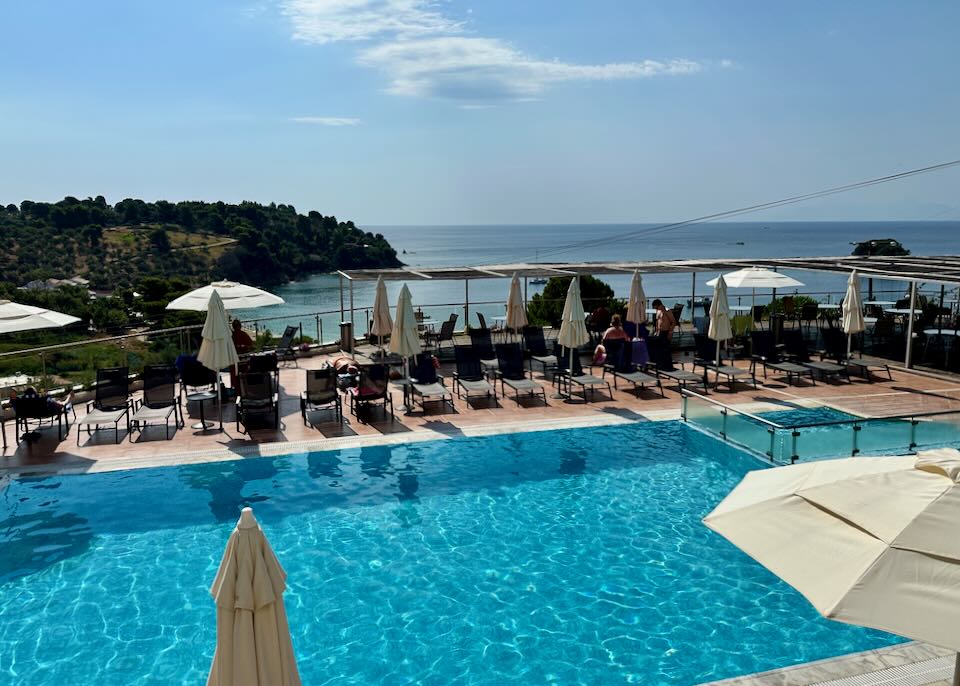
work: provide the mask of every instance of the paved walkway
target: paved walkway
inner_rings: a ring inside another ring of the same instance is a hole
[[[151,427],[141,434],[121,435],[120,445],[114,445],[112,430],[82,437],[78,447],[75,427],[63,441],[57,441],[56,429],[44,428],[40,439],[15,446],[12,419],[6,423],[8,446],[0,458],[0,473],[49,473],[59,471],[99,471],[258,455],[275,454],[387,442],[435,439],[471,433],[530,430],[618,423],[641,420],[666,420],[679,418],[680,396],[675,387],[665,385],[665,398],[653,389],[636,394],[622,385],[610,395],[598,392],[596,402],[569,401],[550,397],[554,390],[550,381],[537,374],[536,378],[547,387],[547,401],[498,398],[496,405],[480,400],[454,400],[453,406],[428,405],[426,414],[419,408],[407,414],[401,409],[402,393],[398,387],[393,393],[397,413],[395,422],[375,411],[366,424],[345,412],[344,424],[332,420],[332,413],[317,415],[315,426],[303,426],[299,409],[299,395],[305,384],[304,369],[321,365],[328,356],[306,358],[281,370],[281,429],[261,428],[244,433],[235,429],[233,404],[224,405],[224,432],[196,432],[189,427],[198,418],[198,408],[191,402],[186,429],[178,430],[171,440],[165,440],[163,427]],[[710,396],[753,412],[823,404],[866,417],[960,408],[960,382],[900,371],[894,371],[892,380],[842,382],[788,385],[780,378],[761,379],[758,389],[739,383],[734,391],[710,391]],[[452,368],[443,365],[448,387],[452,387]],[[215,403],[206,403],[206,417],[216,416]],[[77,414],[82,417],[86,408],[78,403]]]

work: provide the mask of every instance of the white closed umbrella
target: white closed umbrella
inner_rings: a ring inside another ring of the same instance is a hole
[[[708,331],[708,337],[717,342],[716,353],[716,365],[720,367],[720,348],[721,342],[730,339],[733,335],[727,293],[727,288],[724,277],[720,276],[716,280],[713,298],[709,312],[710,320]]]
[[[0,300],[0,334],[61,327],[81,321],[79,318],[56,311],[33,306],[16,303],[8,300]]]
[[[371,325],[370,334],[378,337],[382,353],[382,337],[391,334],[393,327],[387,295],[386,285],[381,274],[377,280],[373,313],[373,320]]]
[[[573,277],[570,283],[563,310],[560,329],[557,341],[563,346],[569,349],[569,361],[568,372],[572,377],[574,368],[573,364],[575,351],[590,340],[585,321],[585,314],[580,293],[579,277]]]
[[[843,304],[842,321],[842,327],[848,338],[847,353],[849,359],[852,349],[852,335],[864,332],[865,326],[863,311],[863,305],[859,277],[855,269],[849,276]]]
[[[802,282],[778,272],[769,269],[758,267],[749,267],[724,274],[723,277],[728,288],[750,288],[752,293],[752,305],[755,305],[755,290],[760,289],[778,289],[804,286]],[[712,287],[716,285],[717,278],[707,281],[707,285]]]
[[[642,277],[639,271],[634,271],[631,283],[630,294],[627,307],[626,317],[627,321],[634,323],[639,331],[639,325],[643,323],[647,320],[647,300],[642,283]]]
[[[207,316],[201,334],[202,340],[197,359],[203,366],[217,373],[216,393],[217,393],[220,427],[222,431],[222,405],[219,378],[219,374],[222,369],[236,365],[239,359],[232,337],[228,319],[224,305],[217,291],[212,291],[206,308]]]
[[[417,323],[412,302],[412,296],[406,284],[404,284],[399,294],[396,309],[396,316],[389,346],[390,351],[404,358],[404,377],[409,379],[409,358],[419,354],[422,350]]]
[[[507,328],[519,332],[528,324],[526,309],[522,294],[520,280],[518,275],[514,273],[511,280],[510,289],[506,305],[506,315],[505,324]]]
[[[285,303],[282,298],[259,288],[240,283],[229,281],[217,281],[189,292],[175,299],[166,305],[166,309],[173,310],[206,311],[211,294],[215,291],[222,301],[225,310],[248,309]]]
[[[286,575],[250,508],[242,509],[239,520],[229,539],[215,579],[210,591],[215,600],[217,609],[217,644],[206,686],[301,686],[283,598]]]
[[[823,616],[833,620],[886,631],[960,652],[960,537],[956,534],[960,515],[960,451],[943,449],[916,456],[852,458],[813,462],[749,472],[740,484],[705,518],[703,522],[803,594]],[[960,669],[953,681],[960,682]]]

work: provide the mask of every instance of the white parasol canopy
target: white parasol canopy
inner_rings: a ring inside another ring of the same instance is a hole
[[[642,278],[639,271],[634,271],[628,303],[626,315],[626,320],[639,326],[639,325],[647,320],[647,299],[642,284]]]
[[[507,328],[517,331],[528,325],[526,309],[522,295],[520,280],[518,275],[514,273],[511,280],[510,289],[506,306],[506,317],[505,324]]]
[[[726,284],[730,288],[750,288],[755,289],[760,288],[764,289],[769,288],[776,289],[803,286],[803,283],[784,274],[760,267],[749,267],[722,275]],[[706,282],[708,286],[715,287],[719,277]]]
[[[6,300],[0,300],[0,334],[61,327],[81,321],[79,318],[52,310],[17,303]]]
[[[221,299],[225,310],[248,309],[284,303],[283,299],[259,288],[231,281],[218,281],[191,291],[173,300],[165,308],[170,310],[206,311],[207,305],[213,292],[217,293]]]
[[[960,519],[960,451],[944,448],[917,456],[853,458],[820,461],[752,472],[705,518],[703,522],[802,593],[823,616],[834,620],[878,629],[960,651],[960,639],[956,620],[960,615],[960,542],[956,524]]]
[[[849,275],[846,293],[843,302],[842,327],[848,338],[847,345],[847,356],[850,356],[852,345],[852,335],[863,332],[865,328],[865,322],[863,314],[863,306],[859,276],[855,270]]]
[[[243,509],[239,520],[229,539],[211,591],[217,606],[217,645],[206,686],[301,686],[283,600],[286,575],[250,508]]]
[[[733,335],[731,323],[729,306],[727,296],[727,289],[724,277],[719,276],[714,287],[714,294],[709,313],[710,319],[708,333],[709,339],[717,341],[716,364],[720,366],[720,342],[730,339]]]
[[[385,283],[381,274],[377,279],[375,299],[373,310],[373,320],[370,331],[371,334],[380,337],[391,334],[393,327],[393,323],[387,298],[387,292]]]
[[[564,306],[558,338],[560,345],[572,350],[580,347],[590,341],[585,321],[585,314],[581,298],[578,277],[573,277],[570,283]]]
[[[201,346],[196,359],[208,369],[217,372],[217,394],[220,428],[222,431],[222,401],[219,386],[219,372],[223,369],[235,365],[240,361],[231,334],[228,318],[222,301],[216,291],[212,291],[206,308],[207,316],[201,333],[202,339]]]
[[[422,350],[418,332],[418,327],[412,302],[412,296],[406,284],[404,284],[399,295],[396,308],[396,317],[391,335],[389,348],[391,352],[406,358],[419,354]]]

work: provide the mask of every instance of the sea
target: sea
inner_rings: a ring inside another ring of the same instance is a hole
[[[757,258],[849,255],[857,241],[885,238],[897,239],[915,255],[960,254],[960,221],[816,222],[732,222],[695,224],[663,231],[651,224],[367,226],[363,229],[382,234],[395,248],[401,260],[410,267],[471,266],[520,262],[570,262],[691,259],[702,258]],[[318,274],[274,289],[286,304],[238,313],[250,325],[280,333],[288,324],[301,327],[304,335],[330,342],[339,338],[341,296],[339,276],[332,274]],[[411,279],[386,283],[390,302],[394,304],[404,282],[410,287],[415,305],[439,323],[455,311],[460,315],[458,327],[464,323],[465,282]],[[690,274],[645,274],[644,286],[647,297],[688,304],[693,290],[698,298],[711,292],[706,282],[718,274],[707,272],[697,274],[695,287]],[[489,316],[502,315],[509,285],[508,279],[476,279],[469,282],[470,324],[477,325],[476,312]],[[790,270],[788,274],[805,284],[795,292],[837,302],[845,289],[845,276]],[[357,281],[353,288],[354,326],[356,334],[365,334],[376,283]],[[873,291],[876,299],[896,300],[907,292],[905,282],[874,280]],[[631,275],[599,276],[610,285],[618,297],[628,297]],[[769,302],[771,294],[730,289],[730,301],[748,303],[755,297],[757,303]],[[344,319],[349,320],[350,297],[346,282],[343,293]],[[922,291],[939,297],[939,284],[923,284]],[[528,298],[543,287],[527,283]],[[957,297],[956,289],[950,289],[948,297]]]

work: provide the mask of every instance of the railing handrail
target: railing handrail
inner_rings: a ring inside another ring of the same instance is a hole
[[[5,352],[0,352],[0,358],[26,355],[95,344],[113,342],[134,338],[140,338],[149,336],[162,335],[203,328],[204,324],[196,324],[162,329],[150,330],[120,335],[87,339],[60,344],[34,347]]]
[[[806,428],[852,424],[862,424],[886,421],[912,420],[922,418],[948,415],[953,414],[960,414],[960,409],[950,410],[940,410],[879,417],[852,417],[851,419],[833,420],[800,424],[783,425],[718,401],[686,388],[681,388],[681,395],[696,398],[757,421],[765,425],[778,430],[790,431]]]

